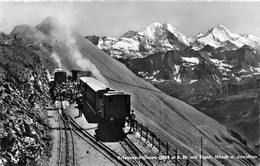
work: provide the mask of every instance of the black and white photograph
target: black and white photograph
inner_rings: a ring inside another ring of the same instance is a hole
[[[260,1],[211,0],[53,0],[2,0],[0,4],[0,166],[260,166]]]

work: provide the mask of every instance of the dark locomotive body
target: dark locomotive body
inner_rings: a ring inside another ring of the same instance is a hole
[[[80,90],[83,95],[83,101],[86,102],[90,105],[91,109],[95,115],[97,115],[106,121],[110,121],[110,122],[115,124],[118,128],[120,128],[124,127],[125,119],[130,116],[130,95],[123,92],[114,91],[110,89],[104,84],[92,77],[81,77],[80,80]]]
[[[123,127],[124,127],[125,121],[128,116],[129,119],[130,115],[130,95],[128,94],[124,94],[124,92],[110,91],[109,92],[104,94],[103,97],[103,104],[101,113],[101,117],[106,120],[113,121],[114,121],[116,126]]]
[[[66,82],[66,72],[64,70],[60,69],[55,69],[54,72],[54,82],[57,84],[61,84]]]
[[[57,98],[58,93],[61,91],[61,88],[63,84],[65,84],[67,79],[66,78],[66,72],[64,70],[60,69],[55,69],[54,72],[54,77],[49,79],[50,93],[51,97],[54,103]]]

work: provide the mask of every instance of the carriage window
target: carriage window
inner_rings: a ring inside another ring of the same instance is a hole
[[[113,103],[113,97],[109,97],[108,101],[109,103]]]
[[[127,95],[125,98],[125,102],[128,103],[129,103],[129,97]]]
[[[98,99],[101,99],[102,98],[102,94],[98,94]]]

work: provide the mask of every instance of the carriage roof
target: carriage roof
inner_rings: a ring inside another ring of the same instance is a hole
[[[130,95],[125,93],[122,91],[108,91],[108,93],[105,93],[104,96],[121,96],[119,95],[124,96],[130,96]]]
[[[80,77],[80,80],[87,84],[87,85],[95,91],[96,91],[96,92],[100,90],[104,90],[109,87],[107,86],[101,82],[96,79],[92,77]]]
[[[62,69],[58,68],[53,70],[55,71],[53,72],[66,72]]]

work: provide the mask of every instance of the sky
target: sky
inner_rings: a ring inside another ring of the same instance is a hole
[[[9,34],[16,25],[25,24],[36,26],[46,18],[50,16],[62,22],[78,33],[84,36],[94,35],[103,36],[118,37],[130,30],[137,31],[142,31],[149,25],[155,22],[172,24],[176,29],[187,36],[192,37],[200,33],[205,33],[213,27],[221,24],[228,28],[231,32],[241,33],[242,34],[247,33],[260,36],[260,1],[255,1],[251,2],[245,1],[130,1],[106,0],[104,1],[91,1],[53,2],[49,1],[41,2],[0,2],[0,31]]]

